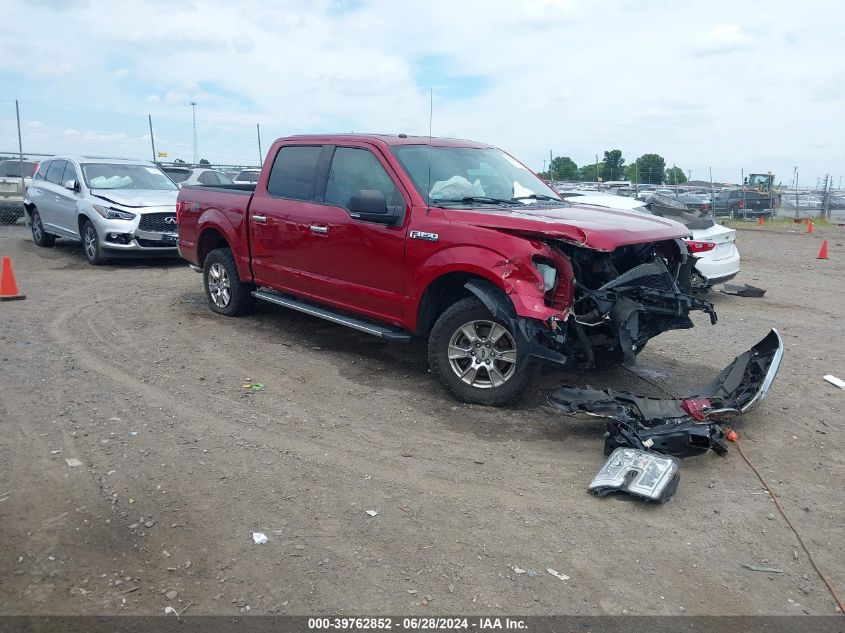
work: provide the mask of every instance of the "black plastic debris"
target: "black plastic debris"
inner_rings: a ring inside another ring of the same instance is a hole
[[[759,298],[764,296],[766,290],[746,284],[741,286],[732,284],[724,283],[720,289],[720,292],[729,295],[753,298]]]
[[[726,421],[739,416],[757,406],[766,395],[779,369],[783,353],[783,342],[775,329],[749,350],[738,356],[709,383],[700,387],[685,398],[654,398],[623,391],[564,387],[556,391],[548,400],[552,406],[569,415],[585,415],[603,418],[607,421],[604,451],[607,456],[620,447],[652,451],[681,458],[699,455],[711,449],[722,455],[727,449],[723,426]]]

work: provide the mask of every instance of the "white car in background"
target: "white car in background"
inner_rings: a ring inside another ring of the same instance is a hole
[[[234,184],[257,184],[261,171],[260,169],[243,169],[234,178]]]
[[[703,289],[732,280],[740,271],[740,255],[736,246],[736,230],[715,223],[711,218],[691,219],[667,216],[671,219],[682,222],[690,229],[693,239],[686,240],[696,260],[692,286]],[[578,191],[559,192],[564,200],[595,206],[653,214],[652,209],[644,201],[621,196]]]

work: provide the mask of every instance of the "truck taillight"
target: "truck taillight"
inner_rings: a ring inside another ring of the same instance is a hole
[[[740,208],[744,208],[744,200],[740,199],[738,202],[738,207]]]
[[[685,240],[689,248],[691,253],[699,253],[708,252],[712,250],[716,247],[716,243],[712,242],[701,241]]]
[[[176,205],[176,213],[177,225],[181,223],[181,214],[183,207],[183,202],[177,200]]]

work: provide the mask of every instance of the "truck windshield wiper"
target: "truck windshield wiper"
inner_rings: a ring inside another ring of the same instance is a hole
[[[505,204],[511,204],[515,199],[506,199],[484,196],[466,196],[468,197],[456,198],[436,198],[432,200],[432,203],[437,204],[445,202],[450,203],[482,203]]]
[[[554,197],[543,194],[531,194],[531,195],[515,197],[511,199],[516,201],[528,199],[560,201],[559,199]]]

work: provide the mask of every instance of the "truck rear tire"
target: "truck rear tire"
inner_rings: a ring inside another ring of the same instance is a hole
[[[255,300],[251,293],[254,289],[253,285],[240,280],[234,258],[230,249],[226,248],[219,248],[210,252],[206,257],[203,268],[203,280],[205,292],[211,309],[216,313],[231,317],[240,316],[250,313],[254,309]]]
[[[527,350],[519,349],[510,324],[493,316],[480,300],[475,297],[461,299],[441,313],[431,332],[428,347],[429,361],[432,372],[450,393],[462,401],[490,406],[504,406],[519,400],[532,385],[538,374],[539,362],[528,354]]]

